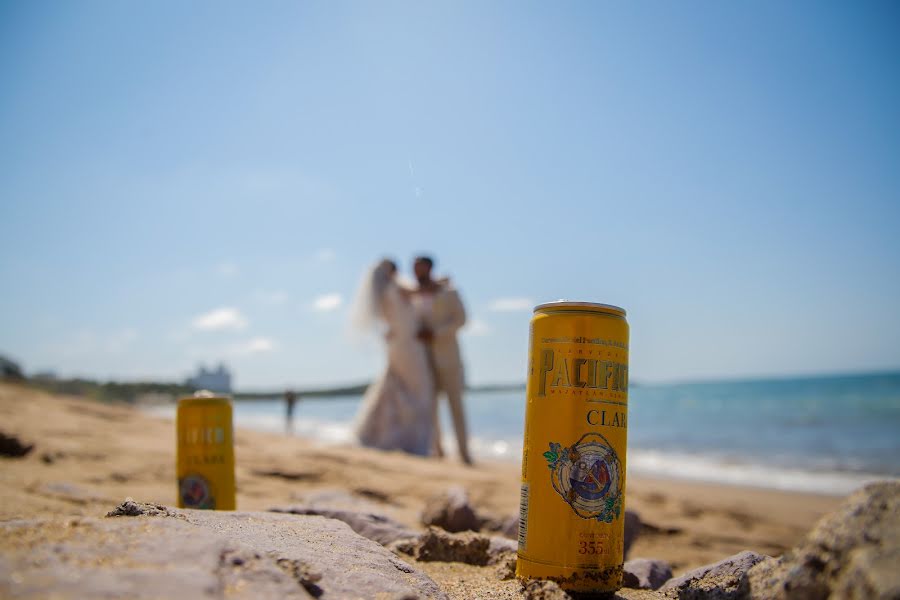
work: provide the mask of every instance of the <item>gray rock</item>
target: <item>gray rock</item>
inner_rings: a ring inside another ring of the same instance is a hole
[[[671,579],[659,589],[680,600],[737,600],[745,597],[748,585],[748,573],[753,566],[768,558],[755,552],[744,551],[718,562],[695,569],[677,578]]]
[[[250,600],[257,598],[285,598],[307,600],[313,597],[272,559],[234,540],[197,527],[179,519],[85,519],[68,521],[54,520],[17,521],[0,523],[0,597],[34,599],[130,598],[139,599],[177,598],[225,598],[228,590],[228,597]]]
[[[163,505],[151,503],[146,503],[136,502],[130,497],[107,513],[106,517],[135,516],[165,516],[181,518],[185,518],[184,514],[179,513],[176,509],[171,509]]]
[[[317,509],[340,510],[361,513],[368,513],[383,514],[385,502],[375,502],[369,490],[367,494],[351,493],[342,489],[333,489],[327,488],[308,491],[300,494],[293,494],[291,500],[296,501],[294,505]]]
[[[626,509],[624,515],[624,558],[627,559],[630,549],[633,544],[639,536],[642,525],[639,515],[636,511]]]
[[[672,578],[672,572],[671,567],[668,562],[656,559],[639,559],[630,560],[624,563],[623,583],[623,587],[637,589],[656,590]]]
[[[750,571],[748,597],[756,599],[786,599],[843,598],[900,599],[900,481],[895,480],[870,484],[854,493],[834,512],[822,518],[808,535],[794,548],[778,560],[768,561],[755,567]]]
[[[449,532],[454,533],[465,531],[478,531],[483,521],[479,519],[469,501],[468,495],[464,488],[458,486],[454,486],[428,500],[421,516],[422,523],[427,526],[437,526]]]
[[[540,580],[532,580],[522,585],[521,594],[527,600],[569,600],[571,597],[556,583],[552,581]]]
[[[514,554],[510,554],[501,558],[495,570],[497,578],[504,581],[514,579],[516,574],[517,560],[517,556]]]
[[[430,579],[376,543],[356,534],[343,522],[322,517],[253,512],[193,511],[129,502],[111,512],[120,518],[25,521],[0,523],[0,597],[40,598],[50,596],[65,598],[108,597],[150,598],[173,597],[250,598],[291,598],[354,599],[380,596],[387,597],[447,598]]]
[[[480,522],[479,530],[483,532],[495,533],[511,539],[518,539],[519,518],[518,515],[510,515],[506,517],[500,517],[492,516],[486,517],[482,515],[478,515]]]
[[[273,512],[303,515],[317,515],[338,520],[345,523],[358,534],[385,546],[402,539],[414,538],[418,536],[419,532],[409,528],[398,522],[384,515],[372,513],[362,513],[344,510],[335,510],[297,505],[298,506],[279,507],[268,509]]]
[[[490,543],[488,552],[494,561],[493,557],[496,557],[506,553],[511,553],[515,554],[518,550],[518,546],[517,542],[501,536],[489,536]]]
[[[498,533],[510,539],[518,540],[520,521],[520,517],[517,515],[511,515],[503,521],[498,529]]]
[[[857,550],[851,553],[848,563],[839,579],[835,583],[832,596],[840,598],[864,598],[878,600],[900,600],[900,547],[895,546],[882,551],[871,547]]]
[[[516,553],[516,544],[510,540],[497,536],[488,537],[474,532],[451,534],[437,528],[432,528],[414,539],[401,541],[393,545],[394,550],[411,556],[420,561],[459,562],[479,566],[497,564]]]

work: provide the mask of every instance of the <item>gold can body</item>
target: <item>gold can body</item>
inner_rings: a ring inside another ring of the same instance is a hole
[[[555,580],[564,589],[577,592],[612,592],[622,587],[627,427],[629,329],[623,309],[607,305],[562,301],[537,306],[531,323],[527,401],[524,436],[517,577]]]
[[[177,465],[178,507],[183,508],[222,510],[236,510],[236,496],[232,404],[229,398],[194,396],[181,399],[178,404],[176,425],[177,437]]]

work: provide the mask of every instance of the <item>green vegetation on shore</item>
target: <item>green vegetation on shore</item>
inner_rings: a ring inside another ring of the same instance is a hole
[[[52,393],[74,395],[80,396],[103,402],[123,402],[132,403],[149,395],[163,395],[175,398],[194,393],[195,389],[184,384],[152,382],[117,382],[113,381],[103,382],[80,378],[68,379],[44,378],[28,379],[26,385]]]

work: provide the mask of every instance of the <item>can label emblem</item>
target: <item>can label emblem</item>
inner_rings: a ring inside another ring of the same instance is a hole
[[[542,454],[548,462],[553,488],[571,507],[578,516],[584,519],[595,519],[601,522],[610,523],[622,515],[623,477],[618,456],[605,437],[598,433],[589,432],[585,434],[576,442],[570,446],[563,446],[559,443],[551,442],[549,451]]]
[[[215,499],[211,492],[211,487],[207,479],[198,474],[191,474],[181,479],[179,483],[179,488],[181,497],[184,507],[198,509],[215,509]]]

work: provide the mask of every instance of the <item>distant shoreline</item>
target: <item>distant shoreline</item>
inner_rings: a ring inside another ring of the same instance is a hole
[[[298,398],[332,397],[358,395],[364,394],[370,383],[331,388],[323,388],[304,390],[297,389],[292,390]],[[482,393],[499,392],[515,392],[524,391],[526,387],[524,383],[518,384],[491,384],[468,386],[465,391]],[[236,391],[230,394],[234,399],[245,400],[252,400],[269,399],[283,396],[287,390],[279,391]]]
[[[134,402],[142,396],[160,394],[170,396],[174,399],[193,394],[196,390],[192,387],[177,383],[155,382],[117,382],[113,381],[103,382],[82,378],[65,379],[61,378],[35,378],[22,380],[18,382],[50,393],[75,395],[103,402]],[[283,397],[288,390],[293,391],[299,399],[357,396],[364,394],[371,382],[339,386],[302,389],[285,387],[273,390],[241,390],[223,393],[237,400],[259,400]],[[467,387],[467,392],[524,392],[525,383],[501,383],[477,385]]]

